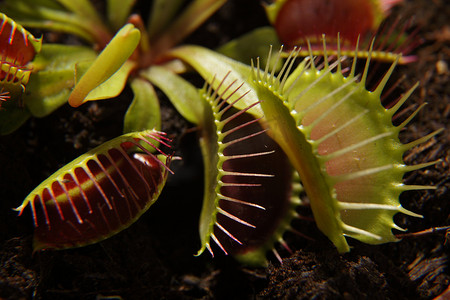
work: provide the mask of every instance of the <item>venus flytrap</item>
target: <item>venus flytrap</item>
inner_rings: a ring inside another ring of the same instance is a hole
[[[63,0],[50,0],[36,1],[30,0],[6,1],[0,5],[0,9],[9,13],[29,27],[72,34],[92,44],[92,48],[66,45],[45,44],[42,53],[43,59],[36,63],[37,76],[31,90],[24,98],[25,105],[32,115],[41,117],[49,114],[69,100],[69,105],[78,106],[87,101],[113,98],[120,94],[128,81],[135,94],[150,93],[145,97],[135,97],[135,101],[144,101],[150,105],[132,105],[132,107],[146,108],[148,113],[150,108],[156,108],[158,100],[153,90],[151,81],[141,75],[156,65],[172,70],[165,54],[199,26],[227,1],[196,0],[182,8],[180,0],[154,1],[149,17],[150,21],[145,25],[139,15],[129,15],[135,1],[122,1],[112,0],[108,1],[106,19],[99,14],[89,0],[85,0],[74,3]],[[138,131],[151,128],[147,124],[125,120],[128,131]],[[133,87],[148,85],[139,92]],[[139,128],[130,128],[131,124],[139,124]],[[135,79],[140,84],[132,84]],[[129,112],[125,118],[135,113]],[[113,32],[122,27],[115,35]]]
[[[416,37],[414,33],[408,35],[406,31],[410,27],[408,23],[404,24],[404,28],[401,28],[398,20],[392,24],[384,23],[389,15],[392,7],[404,1],[401,0],[346,0],[342,1],[336,0],[327,1],[293,0],[277,0],[269,5],[265,5],[266,14],[276,33],[281,43],[288,48],[302,47],[298,55],[305,57],[310,55],[306,45],[310,44],[314,55],[320,56],[324,51],[322,44],[323,35],[326,36],[328,56],[337,55],[337,47],[339,42],[341,55],[349,56],[358,55],[358,58],[368,58],[368,49],[375,35],[377,43],[371,52],[371,59],[379,61],[392,62],[401,54],[399,63],[408,63],[416,60],[416,56],[408,55],[418,44]],[[354,54],[353,50],[358,43],[360,51]]]
[[[12,132],[16,127],[16,123],[23,123],[28,116],[28,112],[23,110],[23,95],[33,69],[31,63],[36,54],[40,52],[42,44],[42,38],[38,39],[13,20],[4,14],[0,13],[0,85],[1,89],[0,112],[0,132]]]
[[[160,144],[167,145],[166,136],[158,131],[160,127],[159,102],[154,86],[165,94],[184,118],[199,127],[199,141],[204,161],[204,199],[199,226],[201,246],[197,256],[207,250],[214,256],[216,248],[250,265],[267,265],[266,254],[270,250],[281,260],[274,247],[277,242],[289,249],[283,239],[284,232],[291,230],[291,221],[298,216],[295,210],[302,202],[298,197],[304,190],[308,196],[317,225],[341,252],[349,251],[346,235],[373,245],[397,240],[391,229],[402,230],[393,222],[393,216],[399,212],[414,216],[418,215],[403,208],[398,199],[401,191],[434,187],[402,185],[402,177],[407,172],[431,165],[435,162],[414,166],[405,166],[402,157],[406,150],[433,137],[438,131],[409,144],[402,144],[398,138],[399,132],[421,108],[399,126],[392,125],[392,118],[413,91],[409,91],[390,109],[383,108],[380,100],[383,90],[398,60],[391,67],[374,91],[368,91],[365,86],[373,51],[363,52],[352,49],[354,57],[367,57],[363,75],[356,75],[356,58],[348,72],[343,72],[343,52],[338,41],[334,54],[337,58],[332,64],[328,57],[327,43],[320,49],[308,49],[308,57],[296,66],[297,51],[293,51],[283,64],[283,54],[269,55],[265,69],[261,71],[259,62],[252,67],[200,46],[173,47],[222,5],[225,1],[198,0],[193,2],[175,19],[176,11],[182,5],[179,0],[155,1],[148,24],[144,24],[138,15],[129,16],[133,1],[107,1],[107,21],[103,20],[86,0],[75,3],[63,0],[20,0],[15,7],[7,0],[5,6],[31,26],[74,34],[92,44],[92,48],[80,46],[44,45],[42,53],[33,62],[34,73],[29,83],[30,93],[24,96],[25,107],[35,116],[45,116],[66,102],[75,107],[87,101],[112,98],[120,94],[127,82],[135,96],[124,118],[124,135],[102,145],[75,160],[52,175],[32,192],[18,209],[20,213],[30,204],[36,229],[34,246],[36,250],[47,248],[59,249],[82,246],[100,241],[126,228],[151,206],[163,188],[169,169],[170,155],[154,155]],[[209,83],[200,91],[176,73],[186,71],[190,67]],[[237,54],[236,49],[249,43],[244,38],[230,46],[225,52]],[[260,45],[266,33],[258,31],[247,37]],[[90,18],[101,27],[97,31],[81,23]],[[314,53],[324,55],[323,67],[316,67]],[[34,7],[41,13],[26,21]],[[54,25],[47,25],[46,20],[54,21]],[[124,10],[116,11],[122,2]]]
[[[214,256],[213,243],[226,254],[232,254],[243,263],[251,265],[267,265],[266,255],[268,251],[272,251],[282,261],[274,246],[278,241],[284,245],[283,234],[289,227],[290,221],[296,216],[295,209],[300,203],[298,195],[302,188],[295,179],[294,173],[285,154],[258,123],[259,120],[247,112],[260,103],[256,101],[240,111],[232,107],[249,95],[245,93],[228,103],[243,86],[236,83],[225,84],[227,76],[218,82],[218,87],[214,92],[212,88],[216,80],[212,80],[209,86],[200,91],[205,105],[201,131],[200,144],[204,160],[205,180],[203,205],[200,220],[200,236],[202,245],[197,255],[201,254],[206,249]]]
[[[125,229],[137,220],[158,198],[165,184],[168,175],[171,156],[164,153],[154,145],[161,143],[167,145],[168,140],[164,133],[151,130],[128,133],[107,142],[79,157],[57,171],[33,190],[16,210],[21,215],[26,207],[30,205],[35,228],[33,247],[34,251],[45,249],[61,249],[84,246],[101,241]],[[158,150],[161,154],[155,155],[146,149]]]
[[[314,57],[309,57],[309,61],[304,61],[289,75],[289,69],[297,53],[292,53],[284,68],[277,76],[267,69],[260,71],[259,64],[254,68],[253,81],[259,85],[257,92],[269,131],[270,136],[278,142],[299,174],[303,185],[308,196],[317,226],[335,245],[340,253],[346,252],[350,250],[345,237],[351,237],[370,244],[379,244],[398,240],[391,229],[403,230],[394,223],[393,216],[399,212],[417,217],[421,216],[403,208],[398,199],[401,192],[409,190],[435,189],[431,186],[409,186],[402,183],[404,173],[433,165],[436,161],[413,166],[404,165],[402,157],[405,151],[431,138],[443,130],[438,130],[414,142],[403,144],[398,139],[399,132],[423,106],[419,107],[408,119],[398,126],[392,125],[392,118],[396,112],[408,98],[417,85],[402,96],[392,108],[386,110],[381,104],[380,98],[384,87],[395,68],[395,62],[372,93],[364,88],[370,62],[370,55],[360,79],[355,74],[355,60],[348,76],[342,75],[341,58],[339,54],[335,63],[329,64],[326,54],[324,68],[319,70],[314,63]]]
[[[28,83],[31,71],[26,65],[31,62],[37,53],[41,50],[42,42],[41,38],[37,39],[32,34],[27,31],[19,24],[1,12],[0,17],[1,22],[0,27],[0,49],[1,59],[0,64],[1,70],[0,83],[3,85],[7,84],[24,86]]]
[[[158,158],[149,152],[158,151],[160,144],[168,145],[164,134],[153,130],[161,128],[158,99],[150,82],[153,78],[163,91],[167,91],[176,107],[189,96],[191,100],[201,99],[192,85],[163,67],[157,67],[152,71],[153,65],[158,63],[164,53],[197,27],[225,2],[223,1],[197,0],[188,5],[175,22],[171,24],[173,15],[167,15],[161,20],[161,1],[156,1],[152,14],[157,20],[153,26],[165,25],[162,33],[155,30],[147,30],[138,16],[131,16],[128,23],[109,41],[112,35],[99,33],[109,26],[100,26],[101,31],[82,23],[92,17],[94,23],[103,22],[87,1],[73,3],[66,1],[23,1],[13,4],[6,2],[3,7],[10,8],[20,18],[27,18],[31,10],[36,9],[40,12],[32,22],[23,21],[29,26],[71,33],[95,43],[95,47],[104,48],[99,55],[87,47],[59,45],[45,45],[43,53],[34,63],[35,74],[33,88],[24,100],[26,106],[35,116],[45,116],[67,101],[75,107],[87,101],[114,97],[120,94],[129,78],[135,98],[125,116],[124,131],[128,133],[102,145],[80,157],[53,174],[33,191],[18,209],[21,213],[26,206],[30,204],[36,229],[34,246],[35,250],[48,248],[59,249],[82,246],[105,239],[129,226],[156,200],[164,185],[171,156]],[[161,81],[150,74],[167,73],[168,82]],[[184,87],[183,93],[172,93],[172,88]],[[109,5],[117,8],[117,1],[108,1]],[[128,1],[126,12],[133,6],[133,1]],[[119,23],[115,20],[110,20],[113,27],[118,27]],[[70,20],[66,23],[58,22],[64,17]],[[109,10],[108,17],[118,16]],[[191,115],[199,112],[191,110]],[[119,18],[125,22],[127,18]]]

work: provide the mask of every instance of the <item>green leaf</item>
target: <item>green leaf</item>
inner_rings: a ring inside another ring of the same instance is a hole
[[[101,18],[92,4],[89,0],[75,0],[77,1],[69,0],[55,0],[58,2],[62,5],[67,9],[80,16],[81,17],[92,20],[97,23],[102,23]]]
[[[9,9],[19,8],[25,6],[34,6],[45,7],[53,9],[61,10],[62,6],[57,2],[53,0],[36,0],[32,1],[28,0],[4,0],[0,6],[3,12],[9,11]]]
[[[191,84],[179,76],[168,70],[162,67],[153,66],[139,74],[149,80],[165,93],[180,114],[187,120],[192,123],[199,124],[203,124],[204,112],[203,114],[205,102],[201,98],[196,88]]]
[[[163,52],[167,49],[169,49],[178,44],[201,25],[224,4],[227,0],[194,0],[170,25],[166,30],[160,33],[160,38],[153,43],[159,45],[158,49]]]
[[[64,70],[56,72],[48,72],[44,71],[32,77],[25,93],[24,101],[25,101],[27,107],[34,116],[39,117],[43,117],[48,115],[67,102],[70,91],[74,84],[73,75],[73,71],[69,70]]]
[[[74,85],[74,79],[75,67],[77,63],[84,61],[92,62],[96,57],[96,53],[88,47],[50,44],[44,44],[42,50],[36,57],[31,66],[34,71],[26,88],[23,101],[33,116],[42,117],[48,115],[62,105],[66,103],[71,90]]]
[[[96,38],[96,33],[99,29],[97,27],[101,26],[90,19],[83,18],[71,12],[68,12],[55,1],[50,2],[45,0],[43,4],[39,4],[43,1],[35,2],[20,0],[12,3],[8,1],[1,7],[2,11],[7,14],[21,24],[26,27],[65,32],[79,36],[90,42],[95,42]]]
[[[159,100],[155,91],[151,84],[148,81],[138,78],[131,81],[131,87],[134,93],[134,98],[125,115],[124,122],[124,133],[126,133],[150,129],[160,130],[161,124],[161,120]]]
[[[267,61],[266,61],[268,49],[268,45],[272,45],[274,49],[279,49],[281,46],[276,33],[273,27],[260,27],[238,38],[233,40],[218,48],[216,51],[229,57],[249,65],[250,61],[257,57],[261,57],[261,65],[266,65]],[[270,65],[272,66],[276,59],[273,55]]]
[[[269,5],[265,5],[264,7],[266,12],[267,17],[270,23],[273,24],[275,23],[277,17],[280,10],[286,1],[287,0],[275,0],[275,2]]]
[[[246,94],[243,100],[236,103],[235,107],[239,109],[243,109],[247,108],[253,104],[257,98],[253,81],[251,79],[252,70],[250,66],[241,63],[211,50],[198,46],[189,45],[176,48],[170,52],[170,55],[180,59],[192,67],[215,89],[220,93],[224,92],[225,88],[235,81],[242,84],[241,88],[235,92],[231,91],[225,92],[224,98],[229,95],[231,96],[228,100],[229,104]],[[248,112],[257,117],[264,116],[259,105],[249,108]],[[225,78],[222,82],[222,86],[220,80],[213,80],[213,78]]]
[[[69,105],[76,107],[88,100],[86,98],[91,91],[110,78],[113,74],[117,72],[132,54],[139,43],[140,39],[140,31],[131,24],[127,24],[118,32],[104,50],[100,54],[90,67],[77,83],[69,98]]]
[[[97,57],[97,53],[89,47],[81,46],[66,45],[54,44],[44,44],[41,52],[37,55],[33,61],[31,66],[34,72],[43,71],[56,71],[70,69],[74,70],[76,62],[89,61],[93,61]]]
[[[114,74],[105,81],[89,92],[89,94],[85,97],[85,101],[92,101],[112,98],[116,97],[121,93],[125,86],[129,75],[135,66],[135,63],[131,61],[126,61]],[[76,82],[80,82],[80,77],[82,77],[93,64],[90,62],[84,62],[76,65],[75,71],[76,75]]]
[[[8,103],[2,104],[2,109],[0,109],[0,135],[5,135],[13,132],[23,125],[27,119],[31,116],[29,111],[25,108],[19,106],[17,101]]]
[[[153,3],[152,8],[150,12],[148,26],[148,31],[150,38],[151,38],[159,34],[170,22],[178,11],[181,6],[184,2],[184,0],[154,0]]]
[[[137,0],[107,0],[107,17],[110,24],[114,30],[120,29],[126,22],[130,14],[132,8]]]

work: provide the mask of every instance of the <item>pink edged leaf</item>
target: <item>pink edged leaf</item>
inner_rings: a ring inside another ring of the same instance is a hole
[[[35,251],[42,249],[62,249],[83,246],[101,241],[125,229],[138,219],[157,199],[164,185],[168,175],[171,156],[155,148],[161,155],[154,155],[146,149],[157,141],[163,141],[166,145],[168,141],[164,133],[150,130],[125,134],[101,145],[79,157],[56,172],[42,183],[28,195],[20,207],[16,209],[21,214],[28,204],[32,213],[35,230],[33,246]]]

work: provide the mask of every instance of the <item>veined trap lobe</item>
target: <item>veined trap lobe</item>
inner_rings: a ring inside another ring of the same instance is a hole
[[[414,113],[398,126],[392,124],[393,116],[407,99],[417,86],[410,89],[388,110],[381,105],[381,94],[398,61],[392,65],[373,92],[366,91],[366,82],[370,61],[370,53],[362,76],[355,76],[356,55],[349,76],[342,75],[341,54],[332,65],[325,54],[323,67],[316,67],[312,55],[301,63],[290,73],[297,53],[293,50],[281,72],[276,76],[266,68],[263,72],[259,69],[259,62],[254,70],[254,80],[258,86],[258,96],[270,129],[269,132],[289,156],[291,162],[299,174],[308,196],[317,226],[335,245],[340,253],[350,251],[345,237],[351,237],[370,244],[379,244],[398,240],[391,229],[404,230],[394,223],[393,216],[399,212],[420,218],[421,216],[407,210],[400,205],[399,196],[403,191],[435,188],[428,186],[403,185],[402,180],[405,173],[435,164],[431,162],[413,166],[406,166],[403,161],[404,152],[438,134],[441,129],[408,144],[402,144],[397,137],[399,133],[423,106],[419,107]]]
[[[42,41],[34,37],[20,25],[15,22],[4,14],[0,13],[0,73],[0,83],[17,83],[25,85],[28,81],[32,69],[27,68],[26,66],[40,50]]]
[[[255,105],[259,105],[257,101],[243,110],[238,110],[232,106],[246,96],[240,97],[231,103],[227,102],[240,87],[233,82],[220,93],[210,91],[203,93],[207,103],[206,110],[209,117],[211,131],[204,131],[203,139],[213,142],[203,146],[204,157],[212,158],[205,162],[205,176],[211,176],[206,181],[204,202],[200,224],[200,233],[203,245],[200,253],[207,249],[214,255],[210,243],[211,239],[226,254],[232,254],[245,263],[262,265],[266,264],[266,252],[273,249],[275,243],[282,240],[282,236],[294,215],[292,207],[298,205],[300,201],[294,194],[293,181],[294,172],[287,157],[275,141],[269,137],[259,122],[261,120],[246,112]],[[225,82],[226,76],[222,81],[221,85]]]
[[[146,150],[159,142],[165,143],[166,138],[163,133],[152,131],[126,134],[112,140],[90,151],[59,170],[34,190],[17,210],[21,213],[29,202],[32,211],[35,228],[34,243],[34,250],[51,248],[60,249],[72,247],[83,246],[103,240],[128,227],[142,215],[157,199],[164,185],[169,170],[170,156],[163,155],[162,159]]]
[[[254,251],[265,244],[272,236],[290,209],[290,200],[293,170],[286,156],[282,150],[263,130],[259,123],[252,123],[244,128],[229,134],[223,141],[225,143],[243,138],[259,132],[260,134],[241,142],[235,143],[225,148],[223,154],[227,159],[223,164],[223,170],[231,173],[242,173],[255,174],[254,176],[227,175],[222,176],[221,180],[225,185],[220,188],[221,194],[227,197],[244,200],[259,205],[265,209],[260,209],[250,206],[232,202],[221,199],[218,206],[238,218],[246,221],[255,227],[248,226],[233,220],[219,213],[217,221],[229,231],[233,232],[242,245],[230,240],[223,246],[234,254],[243,254]],[[242,124],[255,120],[250,114],[242,114],[226,124],[223,131],[228,131]],[[262,153],[271,152],[264,155],[251,157],[251,153]],[[261,177],[256,174],[268,174],[272,177]],[[216,229],[215,234],[220,237],[223,233]],[[241,155],[242,158],[232,159],[232,157]],[[244,186],[235,186],[231,184],[240,184]]]

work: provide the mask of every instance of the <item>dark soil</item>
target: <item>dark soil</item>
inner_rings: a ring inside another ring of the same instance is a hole
[[[268,269],[242,267],[230,257],[193,256],[200,246],[197,229],[202,197],[202,164],[195,133],[166,100],[163,106],[163,129],[173,135],[177,155],[183,156],[183,161],[173,165],[177,175],[171,177],[162,195],[155,205],[130,228],[103,242],[87,247],[61,251],[44,251],[32,254],[31,242],[33,230],[32,219],[28,212],[19,218],[11,208],[17,207],[31,190],[56,170],[79,155],[107,140],[121,134],[123,114],[130,102],[130,91],[126,90],[119,101],[112,100],[87,104],[76,110],[66,105],[50,116],[42,119],[31,119],[17,132],[0,138],[0,299],[174,299],[243,299],[266,298],[301,299],[432,299],[446,290],[450,282],[450,272],[447,268],[450,248],[445,232],[406,238],[397,243],[373,246],[351,241],[352,252],[340,256],[329,241],[317,230],[312,222],[301,221],[296,228],[313,237],[313,241],[288,234],[286,238],[294,254],[278,249],[283,258],[283,265],[272,259]],[[436,190],[402,193],[401,200],[404,207],[423,215],[423,219],[397,215],[396,223],[414,233],[433,227],[449,225],[450,206],[449,145],[450,86],[448,65],[450,61],[450,7],[447,0],[409,0],[394,10],[393,16],[413,17],[413,22],[419,29],[418,36],[425,41],[414,51],[419,56],[418,62],[397,68],[397,72],[407,75],[399,88],[406,89],[417,81],[421,82],[420,88],[410,97],[409,103],[414,106],[424,102],[429,102],[401,135],[402,142],[412,141],[444,126],[447,130],[404,156],[407,163],[412,164],[441,159],[435,166],[407,174],[404,183],[434,185]],[[228,3],[187,41],[213,48],[254,28],[268,24],[258,0],[244,2],[236,0]]]

